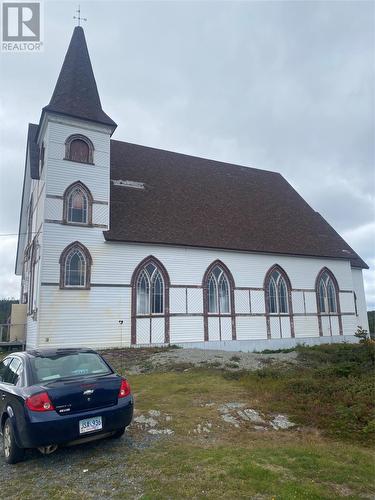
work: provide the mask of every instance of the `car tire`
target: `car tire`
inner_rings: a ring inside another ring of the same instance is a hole
[[[14,464],[19,462],[23,460],[25,451],[24,449],[19,447],[16,442],[14,432],[14,428],[10,418],[6,419],[3,429],[3,451],[6,463],[10,464]]]
[[[127,427],[122,427],[122,428],[116,431],[112,436],[112,438],[116,439],[117,438],[121,438],[125,432],[126,428]]]

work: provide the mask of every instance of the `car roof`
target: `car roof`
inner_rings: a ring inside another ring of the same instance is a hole
[[[18,354],[23,354],[29,357],[45,357],[58,356],[59,354],[63,355],[79,353],[95,353],[95,351],[89,348],[83,348],[43,348],[35,350],[28,350]]]

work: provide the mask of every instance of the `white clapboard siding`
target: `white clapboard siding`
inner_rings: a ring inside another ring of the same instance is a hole
[[[160,317],[160,318],[155,317],[151,319],[151,343],[160,344],[165,342],[165,319]]]
[[[235,307],[236,313],[250,313],[249,292],[248,290],[235,290]]]
[[[321,316],[322,332],[323,336],[331,336],[331,333],[330,320],[329,316]]]
[[[266,321],[265,317],[255,316],[244,316],[236,318],[236,324],[237,340],[246,340],[267,339]]]
[[[340,293],[339,296],[341,312],[346,313],[353,313],[355,312],[354,299],[353,293]]]
[[[98,255],[92,270],[101,283],[130,283],[133,272],[141,260],[151,255],[159,259],[167,269],[172,285],[200,285],[208,265],[217,259],[225,260],[230,270],[232,269],[229,264],[236,259],[243,261],[243,268],[250,269],[257,255],[237,252],[232,253],[212,250],[155,245],[105,242],[100,228],[83,228],[49,224],[46,230],[46,265],[48,269],[50,260],[50,270],[56,277],[56,263],[59,259],[62,250],[73,241],[78,239],[86,245],[93,257]],[[251,313],[264,313],[264,290],[251,290]],[[299,260],[304,260],[306,264],[306,271],[302,274],[307,275],[311,266],[312,261],[318,260],[317,268],[327,262],[323,259],[295,258]],[[292,258],[280,256],[278,260],[285,269],[286,267],[284,260]],[[267,264],[263,269],[263,279],[268,269]],[[189,296],[200,293],[190,289]],[[344,264],[341,271],[346,272],[347,268]],[[239,276],[234,274],[235,282]],[[347,278],[351,279],[350,271]],[[190,266],[185,266],[188,261]]]
[[[203,317],[195,316],[190,317],[186,316],[180,317],[170,317],[170,340],[171,344],[174,344],[188,342],[204,342],[204,330]]]
[[[109,209],[108,205],[106,205],[94,203],[92,209],[92,224],[108,225],[109,221]]]
[[[250,293],[251,299],[251,312],[254,314],[264,314],[265,312],[265,300],[264,291],[253,290],[252,289]]]
[[[311,292],[305,291],[304,293],[305,301],[306,313],[308,314],[317,313],[317,309],[316,294],[315,292]]]
[[[170,311],[172,314],[175,313],[186,313],[186,289],[184,288],[170,288]]]
[[[187,289],[188,301],[188,313],[193,314],[202,313],[203,311],[203,291],[202,289],[194,288],[189,288]]]
[[[299,316],[294,318],[294,330],[296,338],[313,337],[319,337],[319,329],[318,320],[317,316]]]
[[[89,290],[61,290],[57,287],[51,286],[41,286],[39,321],[39,345],[57,345],[99,347],[129,345],[131,328],[130,319],[130,288],[93,288]],[[120,320],[124,321],[121,326]]]
[[[358,317],[355,315],[343,315],[342,318],[343,331],[343,335],[354,335],[357,330],[358,326]]]
[[[103,286],[97,288],[102,307],[114,307],[117,317],[123,316],[123,310],[112,304],[112,295],[107,293],[107,287],[115,286],[116,294],[127,292],[130,297],[130,290],[122,287],[130,285],[134,270],[145,257],[153,255],[163,263],[171,277],[170,300],[171,313],[186,313],[186,288],[173,288],[174,284],[184,283],[189,285],[193,276],[196,286],[202,282],[207,263],[219,259],[225,261],[227,265],[230,260],[231,253],[211,250],[187,249],[176,247],[165,247],[153,245],[127,244],[104,242],[102,229],[96,228],[73,227],[54,224],[45,224],[44,231],[43,266],[42,279],[44,283],[58,283],[60,274],[58,262],[63,249],[73,241],[77,240],[84,244],[90,251],[93,261],[91,272],[91,284]],[[247,320],[236,316],[237,338],[245,338],[248,333],[252,339],[256,333],[261,338],[267,337],[265,318],[260,318],[258,325],[263,324],[263,331],[251,329],[255,319]],[[196,314],[203,312],[203,288],[187,288],[188,313]],[[316,312],[316,299],[315,292],[293,292],[293,308],[295,313],[301,310],[301,294],[305,294],[306,314]],[[295,317],[295,324],[299,326],[298,335],[301,337],[318,335],[317,318],[303,322]],[[251,290],[251,313],[256,314],[265,314],[264,290]],[[289,323],[283,320],[281,333],[279,318],[272,318],[271,338],[290,337]],[[246,313],[248,290],[235,290],[235,309],[238,315]],[[185,335],[195,342],[202,335],[202,331],[194,332],[192,317],[185,317],[182,321],[186,329]],[[219,340],[220,334],[218,318],[209,318],[209,340]],[[70,315],[70,308],[58,299],[53,306],[60,309],[61,318]],[[127,338],[130,343],[130,320],[131,314],[130,308],[124,320],[127,326]],[[325,335],[331,335],[330,325],[326,318],[323,330]],[[254,256],[237,252],[233,254],[237,259],[250,257],[254,260]],[[116,342],[117,329],[113,327],[112,334],[113,342]],[[187,255],[194,256],[187,269],[186,264]],[[63,292],[73,297],[74,291],[67,290]],[[286,268],[283,257],[279,257],[282,267]],[[304,259],[308,268],[312,259]],[[229,336],[230,329],[226,328],[223,334]],[[171,339],[174,334],[172,326],[173,322],[171,317]],[[206,257],[199,260],[201,250]],[[322,258],[317,266],[324,267]],[[141,333],[143,344],[145,341],[145,333]],[[89,291],[84,293],[93,294],[94,287]],[[235,281],[239,278],[234,272],[233,276]],[[263,267],[263,273],[267,273],[267,268]],[[148,328],[147,333],[149,339],[151,334]],[[346,266],[342,266],[342,270],[346,271]],[[302,323],[307,329],[301,329]],[[204,321],[200,317],[199,324]],[[315,331],[311,330],[313,324]]]
[[[365,296],[363,278],[361,269],[352,269],[352,287],[347,287],[355,291],[357,299],[358,322],[357,324],[361,326],[368,331],[369,329],[368,321],[366,300]]]
[[[339,321],[337,316],[332,316],[330,317],[331,327],[331,332],[332,336],[339,335],[340,335]]]
[[[280,318],[281,330],[281,337],[284,338],[290,338],[291,336],[291,329],[290,318],[288,317],[282,317]]]
[[[96,124],[90,124],[87,122],[79,122],[75,119],[70,119],[66,117],[62,117],[58,120],[50,120],[48,126],[48,144],[51,149],[52,144],[65,145],[65,141],[69,136],[78,132],[90,139],[94,147],[94,152],[99,153],[105,153],[109,154],[110,150],[109,137],[110,133],[107,127]],[[65,155],[65,148],[63,151],[63,158]],[[51,156],[54,155],[50,152]]]
[[[232,319],[229,317],[222,317],[220,318],[221,324],[221,340],[232,340]]]
[[[108,201],[109,197],[109,174],[108,170],[98,167],[82,164],[76,164],[68,161],[58,160],[51,160],[48,164],[48,171],[46,185],[46,191],[48,195],[55,195],[62,196],[67,188],[73,183],[80,180],[90,191],[95,201]]]
[[[26,325],[27,339],[26,345],[27,349],[32,349],[38,347],[38,322],[33,320],[29,315],[27,319]]]
[[[45,219],[52,220],[57,220],[62,221],[63,217],[63,201],[62,199],[50,198],[46,198],[45,203]]]
[[[137,318],[136,321],[136,343],[140,345],[146,344],[150,344],[151,330],[151,325],[150,318]]]
[[[218,317],[208,317],[208,337],[209,341],[220,340],[220,322]]]
[[[281,338],[280,321],[278,316],[270,316],[270,324],[271,334],[271,338]]]
[[[305,312],[304,301],[304,293],[300,291],[295,291],[297,292],[292,292],[292,296],[293,312],[296,313],[303,313]]]

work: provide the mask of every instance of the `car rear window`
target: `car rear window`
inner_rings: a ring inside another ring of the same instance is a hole
[[[94,375],[104,375],[112,372],[101,357],[95,353],[81,352],[83,353],[72,353],[64,354],[60,353],[56,355],[39,357],[32,358],[31,363],[36,382],[46,382],[60,379],[71,378]]]

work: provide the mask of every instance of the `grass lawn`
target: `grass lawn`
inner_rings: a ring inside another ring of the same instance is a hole
[[[343,497],[350,499],[375,498],[375,475],[373,445],[374,419],[373,347],[364,345],[338,345],[299,349],[300,364],[291,365],[272,363],[255,372],[224,371],[213,368],[192,368],[177,365],[165,371],[153,371],[148,368],[147,355],[140,351],[139,356],[149,371],[129,377],[135,395],[137,416],[157,415],[157,430],[170,429],[173,435],[150,434],[147,425],[132,425],[124,438],[118,441],[108,440],[68,449],[63,449],[48,457],[39,456],[36,452],[30,453],[26,462],[10,468],[0,458],[0,497],[27,498],[140,498],[144,499],[185,498],[327,499]],[[272,414],[283,412],[299,425],[286,430],[256,430],[252,423],[244,421],[238,428],[223,420],[220,405],[237,401],[271,418]],[[121,368],[120,358],[108,352],[108,357]]]

